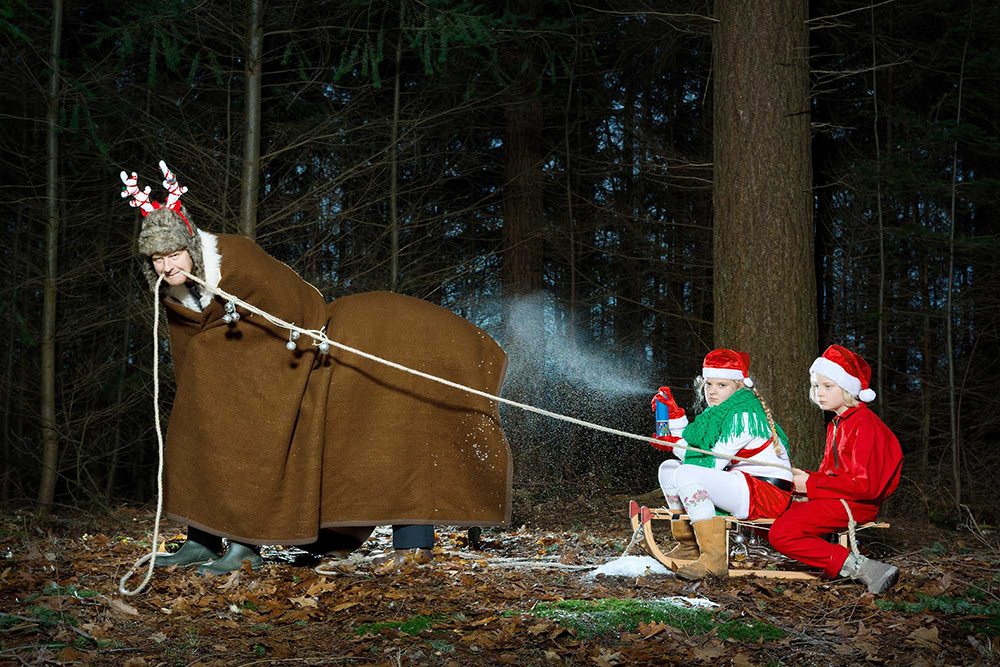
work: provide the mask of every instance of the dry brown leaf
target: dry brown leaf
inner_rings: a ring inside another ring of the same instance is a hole
[[[479,627],[487,624],[498,619],[498,616],[490,616],[483,619],[476,621],[471,624],[474,627]]]
[[[305,596],[301,596],[299,597],[290,597],[289,601],[303,608],[314,608],[318,607],[317,599]]]
[[[66,646],[60,651],[58,661],[62,663],[77,662],[88,662],[93,656],[90,654],[82,652],[70,646]]]
[[[689,652],[692,658],[698,661],[714,661],[724,656],[727,652],[720,646],[704,646],[691,649]]]
[[[662,622],[646,623],[640,621],[638,625],[638,632],[644,637],[648,638],[653,636],[666,630],[669,626]]]
[[[354,606],[360,603],[359,599],[342,603],[341,603],[333,607],[330,611],[335,612],[339,612]]]
[[[173,613],[189,613],[191,610],[191,603],[186,597],[178,597],[171,603],[170,608]]]
[[[221,586],[217,587],[221,590],[227,592],[232,590],[239,585],[241,577],[241,570],[235,570],[226,579]]]
[[[613,651],[609,649],[601,648],[598,655],[592,658],[592,661],[600,667],[612,667],[620,663],[622,653],[619,651]]]
[[[117,598],[113,598],[109,600],[108,605],[113,613],[124,616],[139,616],[139,611],[133,606],[128,604]]]
[[[532,626],[527,629],[529,633],[534,636],[546,631],[553,625],[549,622],[543,622]]]
[[[939,637],[939,631],[937,627],[931,628],[919,628],[910,633],[907,637],[908,641],[935,651],[941,650],[941,641]]]
[[[323,593],[333,591],[337,589],[337,584],[333,582],[328,582],[326,578],[322,578],[311,584],[307,589],[306,594],[310,596],[317,597]]]

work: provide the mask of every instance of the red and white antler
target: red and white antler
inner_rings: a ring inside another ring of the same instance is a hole
[[[125,186],[121,194],[121,198],[134,197],[128,204],[132,207],[140,207],[144,215],[154,210],[153,206],[149,201],[149,194],[151,189],[148,185],[141,192],[137,185],[137,174],[133,171],[130,178],[125,171],[121,171],[120,177]]]
[[[168,196],[166,202],[166,207],[175,210],[179,210],[179,200],[182,195],[188,191],[187,187],[179,187],[173,173],[167,166],[163,160],[160,160],[159,166],[164,176],[163,186],[168,190]]]

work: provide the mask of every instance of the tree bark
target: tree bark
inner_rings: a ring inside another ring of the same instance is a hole
[[[401,55],[402,51],[403,27],[403,4],[401,0],[400,5],[400,24],[395,53],[395,73],[393,107],[393,115],[391,131],[391,166],[390,199],[391,251],[391,284],[390,291],[396,292],[398,288],[399,270],[399,228],[398,205],[398,135],[400,116]]]
[[[532,293],[541,288],[543,202],[542,161],[544,156],[542,143],[543,109],[541,100],[533,95],[511,103],[505,110],[504,159],[505,176],[503,234],[504,249],[503,288],[505,301]]]
[[[958,514],[962,514],[962,491],[960,461],[960,449],[961,445],[956,402],[955,368],[955,357],[953,339],[953,325],[954,313],[952,301],[955,270],[954,266],[955,254],[954,240],[957,221],[956,216],[958,153],[958,142],[956,138],[953,153],[951,193],[951,216],[946,306],[946,341],[949,387],[949,420],[951,440],[952,480],[955,508]],[[956,129],[961,125],[962,96],[964,80],[964,69],[968,43],[966,38],[961,61],[958,86],[958,107],[956,113]]]
[[[240,235],[255,240],[257,232],[257,202],[260,178],[261,96],[263,28],[261,20],[262,0],[248,0],[249,10],[247,49],[245,61],[245,98],[246,102],[243,169],[241,191]]]
[[[817,353],[816,290],[814,269],[810,142],[807,0],[776,0],[764,3],[741,0],[717,0],[714,57],[714,305],[715,345],[743,350],[751,355],[751,373],[759,381],[760,391],[790,437],[791,454],[799,467],[817,463],[823,451],[821,414],[808,402],[806,372]]]
[[[49,61],[51,71],[47,104],[47,201],[48,217],[46,233],[46,270],[43,293],[41,356],[41,397],[42,469],[37,501],[43,509],[48,511],[54,500],[59,443],[55,415],[55,374],[56,370],[55,345],[58,263],[58,247],[60,218],[58,178],[58,121],[60,97],[60,55],[63,8],[63,0],[53,0],[52,27]]]

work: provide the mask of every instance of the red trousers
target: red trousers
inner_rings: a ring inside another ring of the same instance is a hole
[[[822,536],[845,530],[848,525],[848,517],[841,501],[836,499],[819,499],[803,502],[792,502],[790,506],[771,526],[769,538],[772,545],[779,552],[805,564],[823,569],[830,578],[837,578],[850,551],[842,546],[828,542]],[[875,520],[879,509],[877,505],[864,504],[848,501],[853,516],[858,525]]]

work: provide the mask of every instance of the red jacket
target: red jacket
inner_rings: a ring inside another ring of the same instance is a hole
[[[823,461],[818,472],[810,473],[807,483],[807,495],[809,499],[842,499],[879,506],[896,488],[901,474],[902,456],[900,444],[890,429],[866,405],[858,405],[833,418],[827,429],[826,448]]]

